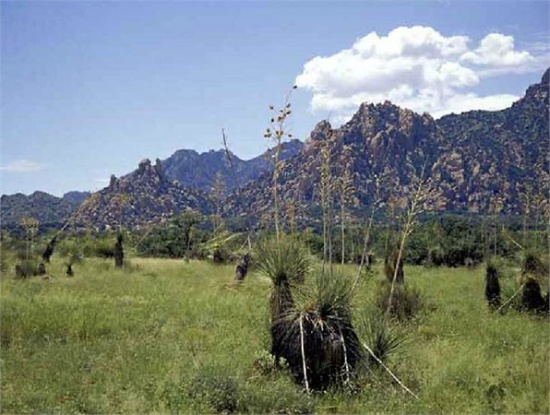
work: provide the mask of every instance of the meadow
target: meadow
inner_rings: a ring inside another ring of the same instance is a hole
[[[252,270],[241,285],[234,285],[234,265],[215,265],[205,261],[134,258],[122,269],[116,269],[112,260],[92,258],[75,265],[75,277],[66,277],[63,262],[54,256],[48,271],[54,278],[15,280],[10,271],[3,273],[0,284],[1,413],[387,413],[454,413],[469,414],[508,413],[521,414],[550,413],[549,396],[550,332],[547,319],[511,310],[501,314],[489,311],[484,296],[484,269],[405,267],[406,281],[422,293],[426,304],[414,320],[391,323],[404,341],[396,352],[389,357],[388,366],[419,398],[407,393],[380,367],[367,368],[353,389],[338,388],[319,393],[306,394],[301,386],[294,383],[287,370],[275,370],[269,352],[270,347],[268,301],[272,282]],[[374,271],[360,281],[353,303],[354,319],[373,311],[373,294],[383,278],[382,265],[375,265]],[[503,284],[511,287],[520,270],[512,267]],[[348,266],[345,270],[354,274],[356,267]]]

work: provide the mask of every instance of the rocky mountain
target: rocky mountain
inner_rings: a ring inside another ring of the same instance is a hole
[[[82,204],[76,213],[74,223],[83,226],[91,225],[99,229],[116,228],[121,224],[127,228],[134,229],[161,222],[189,208],[207,215],[213,211],[213,205],[207,194],[199,190],[184,187],[177,181],[169,178],[165,175],[161,160],[157,160],[153,166],[149,159],[144,159],[135,171],[118,179],[114,176],[111,177],[109,186],[95,193]]]
[[[243,160],[231,153],[231,163],[234,170],[233,172],[225,150],[213,150],[200,154],[193,150],[179,150],[169,157],[161,162],[167,177],[178,180],[184,187],[190,187],[210,192],[216,181],[216,177],[219,173],[223,179],[226,195],[236,188],[237,184],[241,187],[254,180],[261,174],[272,170],[272,164],[270,160],[274,150],[270,149],[261,155],[249,160]],[[297,154],[304,144],[300,141],[295,139],[290,141],[283,143],[280,156],[281,160],[286,160]]]
[[[187,206],[205,212],[212,210],[212,203],[206,193],[210,193],[215,182],[217,173],[221,174],[226,194],[236,188],[235,176],[241,186],[256,178],[264,172],[271,171],[272,167],[270,160],[273,150],[269,150],[259,156],[249,160],[243,160],[234,155],[230,156],[236,173],[231,170],[225,151],[221,150],[208,152],[200,154],[193,150],[179,150],[163,162],[158,160],[153,167],[149,161],[145,160],[136,171],[117,179],[112,176],[110,185],[98,193],[94,193],[93,198],[84,206],[77,218],[82,224],[91,223],[99,227],[115,226],[120,217],[115,212],[118,208],[118,191],[130,195],[131,201],[128,210],[124,210],[125,224],[140,226],[163,219],[173,212],[179,212]],[[39,220],[41,224],[59,227],[82,203],[92,193],[88,192],[71,191],[59,198],[44,192],[38,191],[29,196],[23,194],[1,195],[1,221],[4,226],[15,226],[25,217],[32,217]],[[284,161],[298,153],[304,144],[298,140],[292,140],[283,144],[280,156]],[[154,199],[160,194],[159,200]]]
[[[391,198],[400,206],[404,206],[412,182],[422,176],[432,182],[434,191],[431,200],[431,208],[441,211],[464,211],[488,213],[501,208],[503,213],[517,213],[521,211],[520,194],[529,186],[541,189],[548,184],[548,167],[545,162],[548,158],[549,109],[548,96],[549,71],[547,70],[540,83],[529,87],[524,97],[502,111],[472,111],[435,120],[428,114],[421,115],[386,102],[382,104],[362,104],[351,120],[336,130],[326,121],[318,123],[300,153],[283,164],[278,183],[278,191],[283,201],[291,201],[297,213],[318,209],[323,155],[324,150],[331,167],[332,177],[341,178],[348,172],[353,190],[350,198],[359,201],[359,206],[369,205],[375,198],[375,177],[382,178],[379,200],[386,203]],[[256,181],[248,184],[239,195],[232,194],[225,203],[225,214],[230,215],[260,214],[270,212],[272,175],[264,174]]]
[[[8,226],[20,223],[23,218],[27,217],[31,217],[38,220],[42,225],[53,226],[58,226],[66,220],[90,194],[90,192],[71,192],[67,193],[60,198],[44,192],[37,191],[28,196],[20,193],[12,195],[2,195],[0,199],[0,215],[3,226]]]
[[[430,200],[431,208],[439,211],[492,213],[496,208],[505,213],[519,213],[521,209],[521,194],[527,187],[547,195],[550,175],[548,171],[549,143],[549,73],[547,69],[540,83],[530,86],[523,97],[509,108],[499,111],[473,111],[445,116],[435,121],[429,114],[418,114],[386,102],[382,104],[362,104],[351,120],[339,128],[334,128],[326,121],[318,123],[304,144],[295,139],[283,146],[281,170],[277,185],[283,212],[292,210],[297,219],[319,213],[321,172],[326,159],[335,184],[347,186],[346,199],[359,210],[376,200],[385,203],[391,200],[399,206],[404,206],[411,191],[411,184],[421,176],[430,180],[433,190]],[[199,154],[191,150],[181,150],[162,162],[144,160],[135,171],[118,179],[113,176],[109,186],[91,196],[80,207],[75,219],[82,225],[93,225],[100,228],[115,227],[120,223],[131,229],[159,222],[187,208],[209,213],[216,210],[212,192],[218,174],[223,180],[226,192],[234,191],[222,202],[225,216],[272,216],[272,168],[270,152],[247,161],[232,157],[235,173],[231,170],[224,150]],[[43,222],[60,222],[74,212],[85,194],[69,193],[61,199],[36,191],[32,196],[17,195],[1,197],[1,223],[17,223],[23,216],[32,216]],[[237,176],[242,192],[235,192],[236,183]],[[339,195],[337,185],[332,192],[337,200]]]
[[[180,150],[164,161],[157,159],[154,165],[147,159],[141,162],[137,170],[118,179],[112,175],[109,186],[94,194],[80,208],[75,220],[79,225],[90,224],[100,229],[115,228],[121,223],[128,228],[138,228],[160,222],[187,209],[192,209],[205,214],[213,213],[216,209],[212,191],[218,174],[220,173],[226,193],[236,188],[236,177],[240,187],[264,172],[272,171],[272,164],[269,159],[271,151],[245,162],[232,154],[231,162],[235,171],[233,172],[225,152],[220,150],[200,154],[192,150]],[[303,144],[297,140],[284,143],[281,153],[281,159],[287,159],[299,152]]]

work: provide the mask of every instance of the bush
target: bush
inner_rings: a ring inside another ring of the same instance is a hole
[[[268,377],[274,375],[278,370],[280,368],[287,368],[288,366],[285,361],[279,364],[279,368],[276,366],[274,358],[268,351],[264,350],[255,355],[255,359],[253,365],[253,370],[257,375],[262,376]]]
[[[38,261],[31,259],[27,260],[23,260],[15,265],[15,273],[16,278],[26,278],[38,275],[38,271],[39,265]]]
[[[83,254],[82,247],[82,243],[76,240],[71,238],[72,239],[65,239],[59,242],[56,248],[57,253],[62,257],[66,258],[68,257],[74,263],[73,259],[77,258],[81,258]]]
[[[399,284],[395,284],[392,302],[390,311],[390,315],[402,321],[414,318],[424,307],[424,300],[420,291],[407,285]],[[375,304],[378,309],[385,313],[387,309],[392,284],[387,281],[383,281],[379,286],[375,294]]]
[[[258,388],[257,383],[248,385],[241,391],[238,411],[242,413],[267,414],[310,414],[314,412],[314,408],[312,400],[308,395],[300,392],[297,388],[290,384],[279,381],[279,382],[271,382],[263,388]]]
[[[192,379],[188,390],[190,397],[202,403],[208,404],[218,413],[233,413],[237,410],[238,400],[239,386],[236,380],[232,377],[222,374],[218,374],[211,370],[207,370],[197,375]]]
[[[107,241],[98,241],[93,248],[92,252],[94,256],[101,258],[113,258],[114,256],[114,243],[111,243]]]

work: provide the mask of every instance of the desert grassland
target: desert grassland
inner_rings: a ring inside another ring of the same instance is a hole
[[[502,315],[489,312],[484,299],[483,266],[475,270],[439,268],[405,267],[406,283],[418,288],[423,294],[427,304],[415,321],[393,324],[406,340],[387,364],[403,382],[419,396],[418,400],[404,392],[383,369],[375,368],[362,374],[357,391],[332,390],[307,396],[285,371],[273,371],[268,352],[270,343],[268,313],[270,281],[251,272],[241,286],[233,286],[234,266],[216,266],[207,262],[132,258],[131,265],[123,269],[115,269],[111,261],[90,258],[75,266],[75,278],[65,278],[62,260],[54,258],[48,272],[56,277],[48,281],[35,278],[25,281],[15,280],[9,272],[1,277],[1,413],[210,413],[227,411],[261,413],[525,413],[549,413],[550,328],[547,320],[512,311]],[[375,268],[374,273],[358,285],[354,311],[358,317],[372,310],[372,297],[382,277],[382,268]],[[512,276],[504,284],[513,285]]]

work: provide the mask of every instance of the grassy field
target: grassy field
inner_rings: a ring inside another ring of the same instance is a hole
[[[483,270],[405,267],[407,283],[421,291],[427,303],[418,318],[407,323],[394,323],[406,341],[390,359],[389,366],[420,399],[407,395],[386,372],[376,369],[366,375],[357,391],[334,390],[307,396],[285,371],[274,371],[268,352],[269,346],[268,302],[271,281],[251,273],[240,287],[233,286],[233,266],[216,266],[203,262],[134,258],[127,269],[115,270],[110,260],[88,259],[74,267],[76,275],[72,278],[65,277],[61,260],[52,262],[49,272],[55,277],[48,281],[35,278],[25,281],[15,280],[10,273],[4,273],[1,283],[1,413],[206,413],[225,412],[284,413],[509,413],[520,414],[549,413],[549,380],[550,334],[547,320],[511,311],[503,315],[490,313],[483,298]],[[383,274],[379,271],[360,283],[355,300],[355,315],[368,313],[372,306],[372,295]]]

